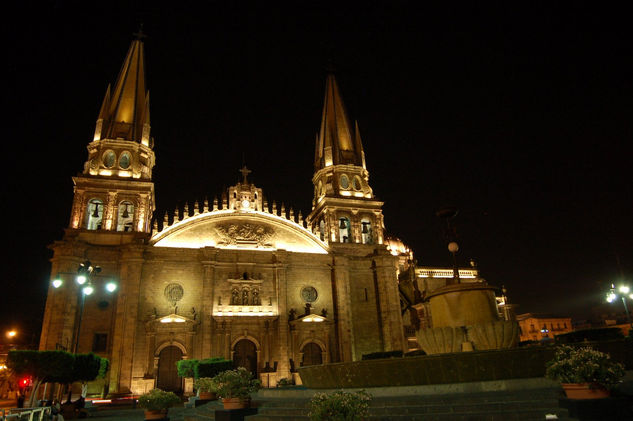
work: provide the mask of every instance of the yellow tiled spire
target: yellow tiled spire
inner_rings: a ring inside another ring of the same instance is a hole
[[[138,142],[149,145],[149,93],[145,87],[143,34],[140,30],[136,39],[132,41],[112,92],[108,88],[98,117],[94,140],[107,139],[121,139]]]
[[[315,171],[332,165],[345,164],[357,165],[364,167],[364,156],[357,126],[353,129],[347,114],[334,74],[329,72],[326,81],[326,87],[321,126],[318,134],[315,155]]]

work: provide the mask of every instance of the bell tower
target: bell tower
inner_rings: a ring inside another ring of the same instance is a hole
[[[312,210],[307,220],[315,234],[328,243],[382,244],[384,225],[382,211],[383,202],[377,201],[369,184],[369,173],[366,168],[365,156],[357,122],[352,127],[334,75],[330,72],[326,79],[325,95],[320,128],[316,140],[313,182],[314,186],[314,194]]]
[[[153,150],[153,140],[150,135],[149,92],[145,88],[143,33],[139,31],[131,44],[113,89],[109,85],[99,112],[93,139],[88,145],[88,157],[82,173],[73,178],[74,186],[74,199],[69,228],[78,230],[135,232],[149,233],[151,229],[151,218],[155,207],[154,186],[151,180],[155,157]]]

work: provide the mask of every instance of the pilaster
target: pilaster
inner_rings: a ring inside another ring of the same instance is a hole
[[[143,246],[128,246],[122,252],[121,258],[120,289],[117,302],[117,310],[113,341],[110,377],[110,393],[129,393],[133,375],[134,344],[139,324],[138,314],[139,310],[140,285],[143,263]]]

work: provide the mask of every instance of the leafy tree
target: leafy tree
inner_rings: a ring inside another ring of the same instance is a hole
[[[15,350],[8,352],[7,365],[17,376],[31,376],[33,387],[28,406],[32,406],[40,385],[45,382],[54,382],[68,384],[78,381],[82,381],[82,396],[85,396],[87,382],[99,378],[105,377],[109,364],[108,360],[93,354],[73,354],[63,351],[44,351],[22,350]]]
[[[33,406],[34,400],[40,385],[43,382],[55,381],[60,378],[64,378],[68,373],[72,373],[75,357],[70,353],[63,351],[43,351],[21,350],[13,350],[9,352],[7,359],[7,365],[17,376],[30,376],[33,383],[33,390],[30,397],[28,405]]]

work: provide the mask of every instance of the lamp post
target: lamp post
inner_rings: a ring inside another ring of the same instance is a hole
[[[72,352],[76,354],[78,352],[79,340],[83,315],[85,301],[85,297],[92,294],[94,291],[92,280],[101,271],[101,267],[92,264],[87,260],[79,265],[75,279],[80,288],[78,292],[79,309],[77,319],[77,327],[75,331],[72,348]],[[105,284],[106,291],[111,293],[115,291],[118,287],[117,283],[110,281]],[[58,275],[52,282],[53,287],[57,289],[63,285],[63,281]]]
[[[627,285],[620,285],[616,291],[615,285],[611,283],[611,288],[609,292],[606,297],[607,302],[611,303],[619,297],[621,298],[625,311],[627,318],[627,322],[633,330],[633,323],[631,319],[628,307],[626,300],[627,296],[633,301],[633,293],[631,293],[631,288]]]
[[[446,225],[444,233],[448,246],[448,251],[452,254],[453,266],[453,277],[451,281],[446,284],[461,284],[458,267],[456,254],[459,249],[459,244],[456,242],[457,236],[455,227],[451,224],[451,220],[455,218],[460,211],[456,208],[448,206],[437,211],[436,216],[446,221]]]

